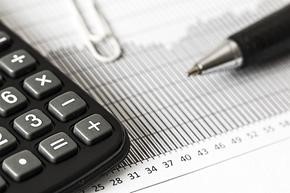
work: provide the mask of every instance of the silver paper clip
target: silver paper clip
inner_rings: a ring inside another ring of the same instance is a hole
[[[108,22],[105,17],[101,11],[97,6],[95,0],[72,0],[79,14],[80,23],[82,24],[87,37],[91,44],[89,47],[93,54],[96,59],[101,62],[110,62],[114,61],[119,58],[122,54],[122,50],[120,44],[118,40],[114,34]],[[109,51],[104,51],[104,47],[109,48]]]

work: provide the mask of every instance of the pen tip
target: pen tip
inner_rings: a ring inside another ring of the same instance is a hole
[[[188,77],[192,75],[197,75],[201,74],[202,70],[201,69],[198,65],[195,64],[187,73]]]

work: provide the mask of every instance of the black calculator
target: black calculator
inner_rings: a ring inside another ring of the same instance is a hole
[[[129,150],[129,139],[126,131],[119,121],[78,86],[69,79],[47,60],[19,37],[0,22],[0,150],[0,159],[1,163],[0,176],[0,192],[9,193],[55,193],[72,192],[101,176],[114,167],[125,157]]]

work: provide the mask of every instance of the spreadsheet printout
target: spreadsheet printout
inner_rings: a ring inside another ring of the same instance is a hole
[[[287,165],[290,159],[285,151],[289,151],[290,123],[290,69],[290,58],[283,58],[274,65],[270,63],[241,70],[220,72],[194,77],[187,77],[186,72],[200,57],[229,35],[289,3],[282,0],[223,0],[217,1],[177,0],[100,0],[96,2],[110,24],[123,49],[123,55],[119,60],[109,63],[101,63],[95,60],[72,0],[0,0],[0,16],[4,22],[57,66],[61,70],[118,118],[128,130],[131,142],[131,150],[127,157],[118,167],[98,181],[94,182],[87,188],[78,192],[90,193],[97,192],[175,192],[181,190],[185,192],[259,192],[289,192],[290,188],[287,183],[290,171]]]

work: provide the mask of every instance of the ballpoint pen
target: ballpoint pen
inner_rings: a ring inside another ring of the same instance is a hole
[[[218,47],[208,55],[197,62],[188,72],[188,76],[193,75],[201,74],[205,72],[228,68],[242,67],[255,64],[260,64],[266,61],[270,61],[274,59],[290,53],[290,5],[288,5],[283,8],[257,22],[238,32],[230,36]]]

